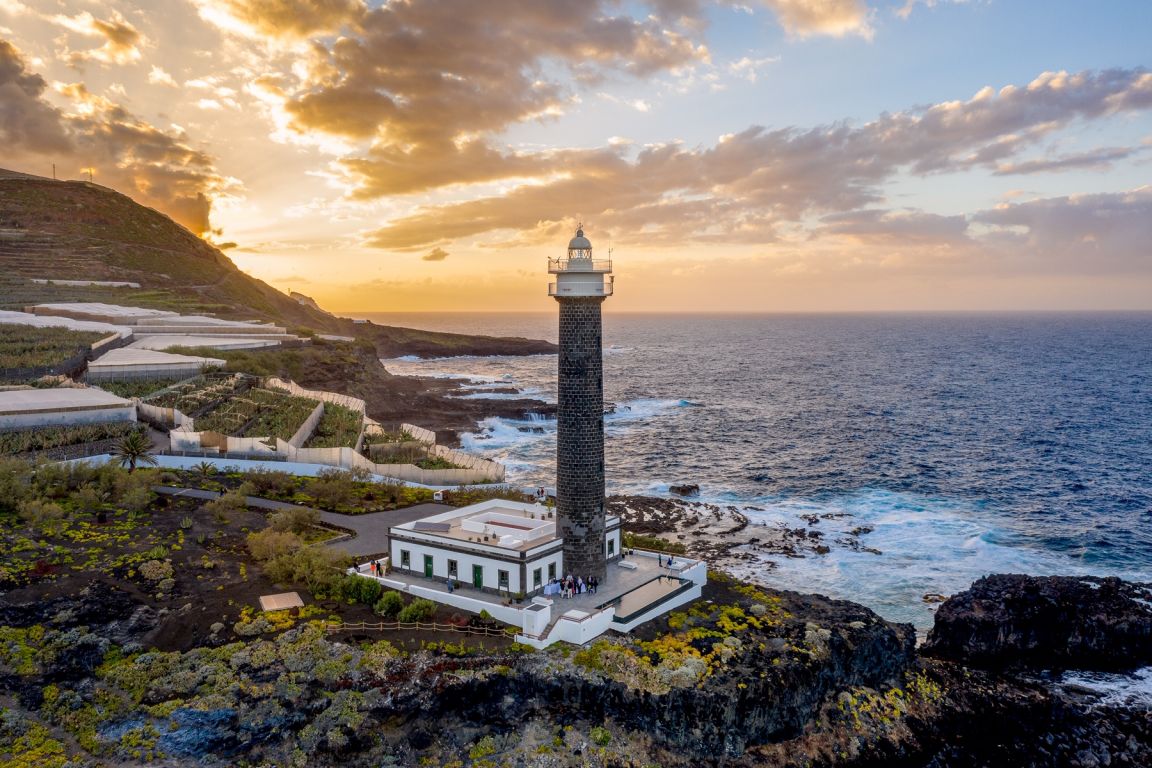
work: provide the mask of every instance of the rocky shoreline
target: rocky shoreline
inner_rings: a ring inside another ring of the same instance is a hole
[[[831,514],[804,517],[807,526],[753,524],[742,511],[757,511],[756,507],[717,504],[686,499],[631,495],[610,496],[607,502],[608,513],[619,515],[628,531],[657,536],[669,542],[683,545],[686,554],[705,559],[712,565],[744,576],[752,572],[766,574],[776,567],[772,561],[763,559],[765,555],[795,558],[826,555],[835,547],[880,554],[879,550],[869,547],[866,538],[871,529],[862,525],[833,540],[820,529],[820,521],[832,518]]]
[[[994,575],[945,603],[929,644],[917,651],[912,627],[886,622],[864,606],[814,595],[750,588],[720,576],[697,607],[644,626],[627,638],[541,653],[431,649],[403,654],[388,644],[323,632],[314,623],[222,645],[160,654],[139,643],[157,620],[153,611],[125,592],[99,584],[71,597],[22,604],[0,599],[0,743],[22,743],[32,755],[36,741],[73,732],[100,760],[44,763],[52,765],[165,765],[414,766],[796,766],[967,768],[1146,766],[1152,763],[1152,706],[1111,706],[1089,691],[1061,685],[1047,666],[1035,666],[1037,649],[1075,665],[1080,638],[1092,635],[1097,649],[1123,648],[1129,638],[1152,633],[1151,586],[1110,581]],[[1105,607],[1114,620],[1101,629],[1099,605],[1075,603],[1084,583],[1113,591]],[[979,628],[1000,627],[1000,643],[990,647]],[[1058,617],[1045,612],[1053,602],[1067,608]],[[1031,635],[1012,629],[1032,625]]]

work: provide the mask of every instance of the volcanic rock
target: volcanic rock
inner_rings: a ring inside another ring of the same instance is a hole
[[[974,583],[971,588],[950,598],[940,606],[923,650],[925,654],[990,668],[1022,667],[1056,669],[1128,670],[1152,663],[1152,585],[1135,584],[1115,578],[1069,577],[1036,577],[1010,574],[988,576]]]

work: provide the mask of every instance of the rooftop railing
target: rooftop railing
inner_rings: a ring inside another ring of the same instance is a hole
[[[612,260],[597,260],[577,258],[571,259],[563,256],[563,258],[549,259],[548,267],[550,273],[571,272],[607,273],[612,271]]]

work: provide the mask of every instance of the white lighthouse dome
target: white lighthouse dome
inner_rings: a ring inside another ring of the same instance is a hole
[[[578,229],[575,237],[570,241],[569,250],[590,250],[592,246],[589,240],[585,237],[582,229]]]

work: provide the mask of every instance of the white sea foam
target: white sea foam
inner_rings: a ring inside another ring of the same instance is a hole
[[[1152,667],[1146,667],[1129,674],[1085,672],[1079,671],[1065,673],[1060,679],[1059,684],[1063,686],[1073,686],[1078,689],[1090,691],[1099,697],[1097,704],[1102,706],[1132,708],[1142,710],[1152,710]]]
[[[890,620],[911,622],[923,631],[931,626],[934,605],[923,602],[924,594],[952,594],[968,587],[976,579],[992,573],[1115,575],[1065,554],[1032,548],[1022,536],[989,524],[975,507],[961,500],[931,498],[882,490],[863,490],[857,493],[828,500],[783,499],[742,506],[752,525],[810,527],[804,516],[817,515],[819,521],[809,529],[822,532],[831,551],[826,555],[798,558],[764,556],[778,566],[770,574],[750,564],[742,570],[776,586],[862,602]],[[880,554],[852,549],[853,538],[865,547],[880,550]],[[849,532],[862,526],[873,529],[854,537]],[[1140,573],[1125,576],[1140,579]]]

